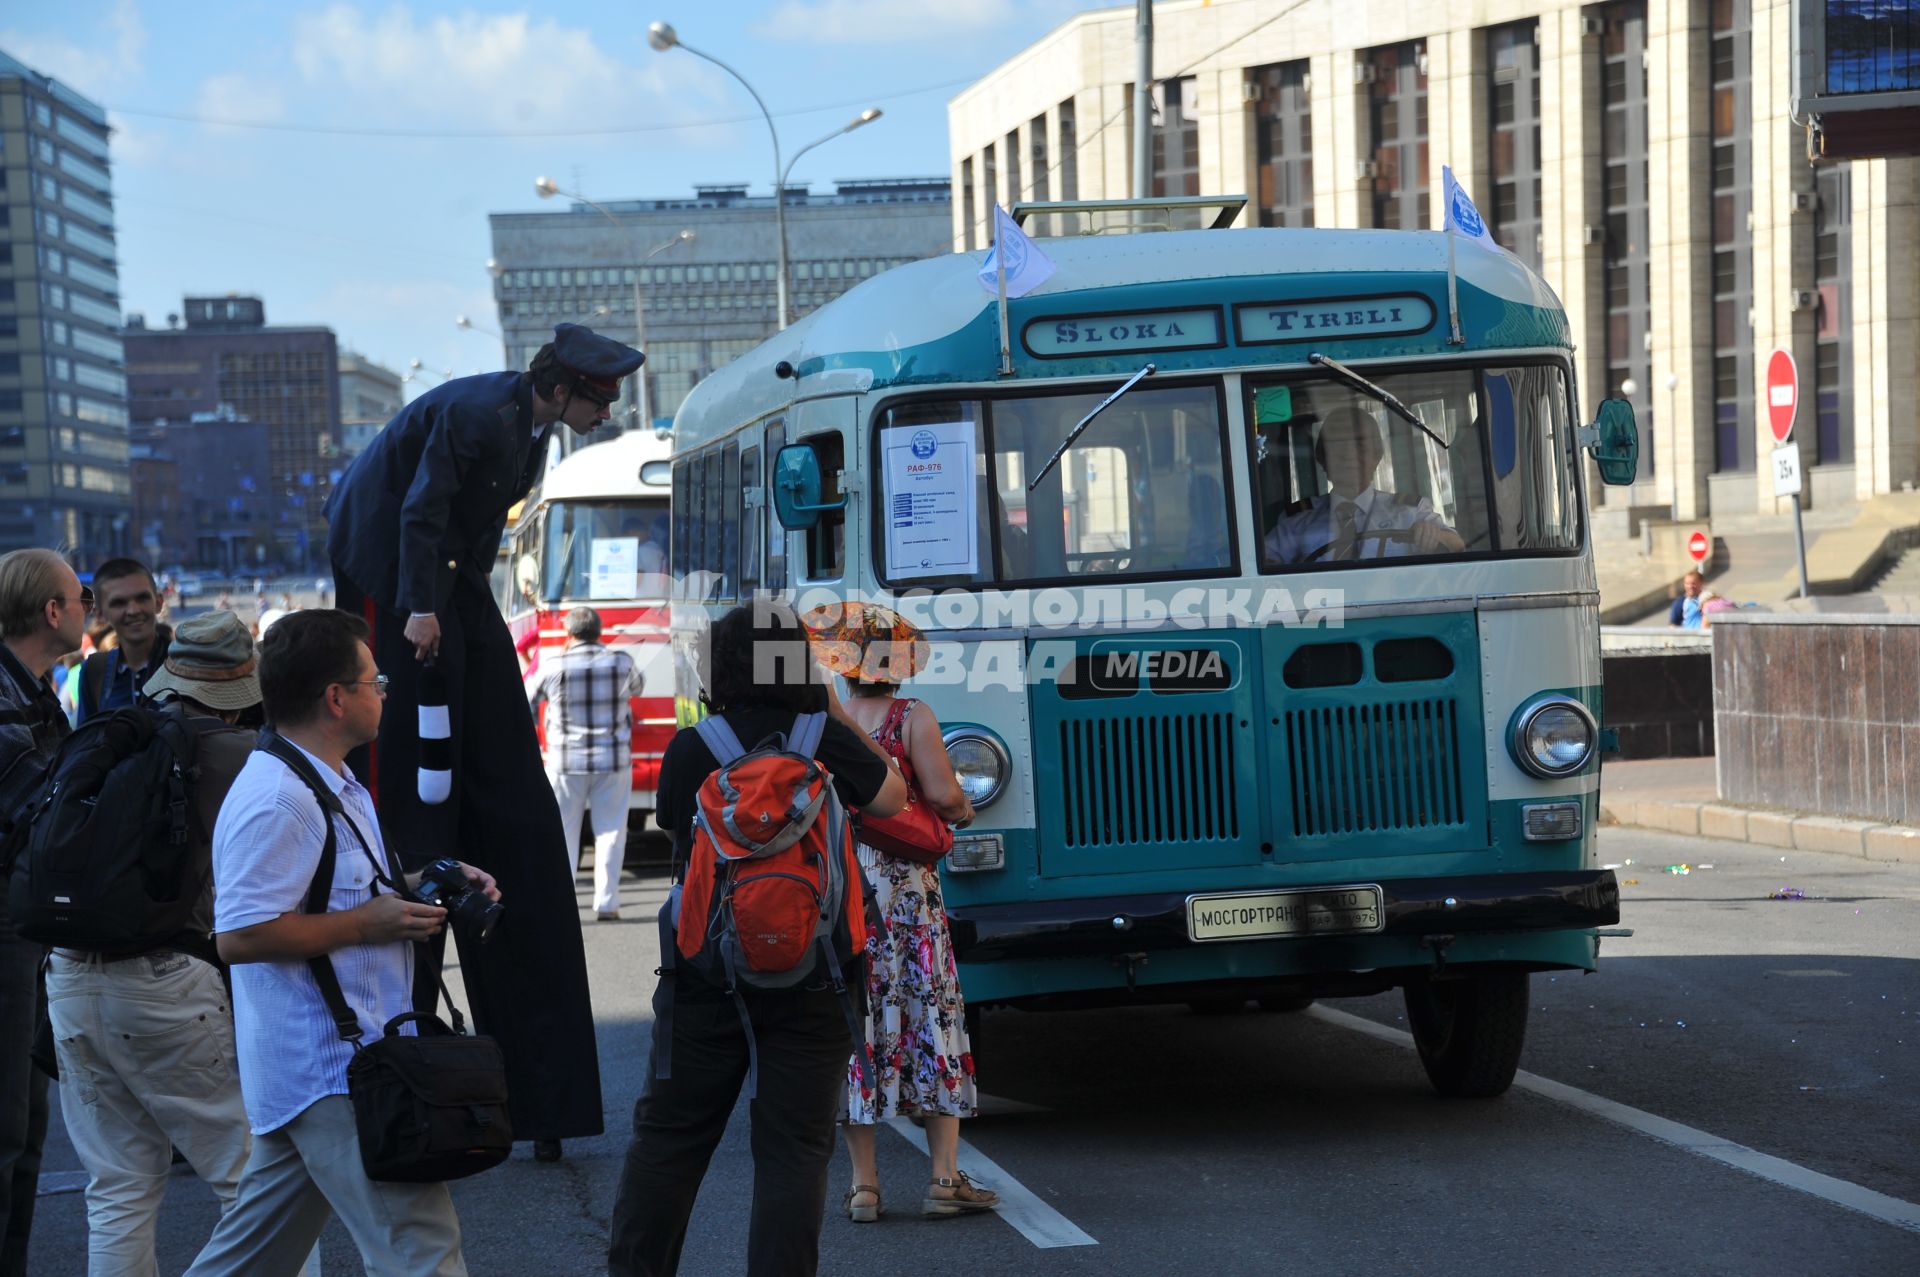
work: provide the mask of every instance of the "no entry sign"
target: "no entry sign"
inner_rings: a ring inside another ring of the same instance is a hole
[[[1688,539],[1687,548],[1689,553],[1696,563],[1704,563],[1710,553],[1711,545],[1708,535],[1704,530],[1695,530]]]
[[[1769,357],[1766,370],[1766,408],[1772,433],[1778,444],[1786,444],[1791,436],[1798,402],[1796,365],[1792,355],[1784,349],[1775,349]]]

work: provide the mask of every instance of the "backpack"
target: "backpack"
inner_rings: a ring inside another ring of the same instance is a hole
[[[670,1079],[672,969],[678,960],[730,994],[740,1017],[750,1052],[745,1094],[753,1098],[757,1087],[757,1051],[742,988],[775,991],[799,989],[824,971],[843,1004],[863,1081],[868,1078],[864,1031],[842,972],[864,952],[869,931],[869,896],[854,850],[852,827],[828,773],[813,756],[825,729],[825,713],[800,715],[790,733],[773,736],[747,751],[724,719],[712,715],[695,725],[718,765],[700,787],[688,864],[660,912],[664,1005],[656,1023],[656,1076]]]
[[[170,944],[187,928],[211,873],[208,836],[194,804],[200,736],[183,707],[142,704],[90,717],[62,743],[45,784],[14,831],[9,900],[12,920],[19,935],[40,943],[109,954],[132,954]]]

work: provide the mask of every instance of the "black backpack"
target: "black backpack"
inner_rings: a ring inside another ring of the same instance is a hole
[[[183,707],[142,704],[87,719],[61,746],[41,792],[22,817],[11,838],[10,912],[17,934],[36,942],[94,952],[133,954],[174,942],[188,926],[211,872],[208,835],[194,805],[199,737]]]

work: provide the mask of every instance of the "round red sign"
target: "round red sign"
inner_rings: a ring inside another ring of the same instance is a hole
[[[1770,356],[1767,365],[1765,383],[1765,404],[1772,434],[1778,444],[1785,445],[1791,436],[1797,408],[1797,369],[1792,355],[1784,349],[1775,349]]]
[[[1688,551],[1696,563],[1705,563],[1711,548],[1710,541],[1706,533],[1701,530],[1695,530],[1689,537],[1687,545]]]

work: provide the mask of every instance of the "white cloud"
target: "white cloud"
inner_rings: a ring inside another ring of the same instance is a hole
[[[84,95],[97,99],[123,90],[128,80],[141,76],[147,37],[135,0],[115,0],[109,13],[94,29],[97,37],[80,44],[58,36],[0,29],[0,46],[33,69],[60,80]]]
[[[920,0],[784,0],[755,31],[768,39],[818,44],[857,45],[941,42],[1029,26],[1035,7],[1070,11],[1087,5],[1008,0],[959,0],[929,5]]]
[[[608,53],[603,35],[524,14],[483,14],[471,12],[419,18],[399,4],[375,15],[343,2],[295,19],[293,59],[302,77],[394,117],[429,117],[456,127],[520,130],[561,129],[589,124],[605,127],[661,117],[665,101],[668,70],[649,63],[627,66]]]
[[[231,120],[258,123],[274,122],[284,118],[286,111],[285,98],[274,84],[238,72],[213,75],[201,83],[196,97],[195,114],[210,120]]]

